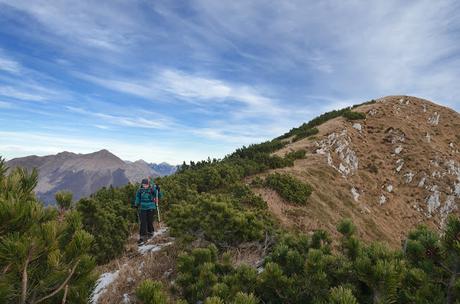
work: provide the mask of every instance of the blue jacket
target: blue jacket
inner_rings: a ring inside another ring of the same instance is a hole
[[[145,188],[141,187],[137,192],[136,194],[135,205],[137,207],[141,210],[150,210],[155,209],[157,208],[156,204],[154,200],[157,195],[157,191],[156,187],[152,188],[152,187]]]

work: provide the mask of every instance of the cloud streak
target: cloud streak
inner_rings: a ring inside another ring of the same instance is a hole
[[[20,63],[10,58],[3,54],[3,53],[0,48],[0,71],[4,71],[13,74],[20,74],[22,68]]]
[[[204,158],[220,156],[243,144],[253,143],[275,137],[325,111],[388,95],[401,94],[416,95],[460,110],[458,81],[460,77],[460,2],[453,0],[426,1],[351,1],[328,0],[316,2],[298,0],[271,2],[261,0],[239,1],[192,0],[187,2],[171,1],[110,1],[0,0],[0,108],[3,130],[24,117],[32,129],[55,128],[74,122],[81,125],[79,138],[94,142],[95,135],[118,136],[127,142],[123,153],[134,154],[140,137],[143,141],[154,137],[171,146],[179,141]],[[169,152],[187,155],[181,145],[180,151]],[[21,106],[26,105],[26,111],[20,111]],[[136,159],[144,157],[139,151]]]

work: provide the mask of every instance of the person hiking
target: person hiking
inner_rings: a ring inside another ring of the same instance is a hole
[[[157,206],[156,198],[158,194],[157,191],[157,187],[151,187],[149,179],[143,179],[141,183],[141,188],[137,191],[135,201],[135,206],[138,210],[139,220],[140,220],[139,239],[138,244],[142,244],[152,237],[154,232],[153,221],[154,214],[156,210]]]

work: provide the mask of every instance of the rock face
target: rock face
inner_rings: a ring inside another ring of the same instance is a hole
[[[160,176],[166,176],[174,174],[179,168],[181,166],[175,166],[164,162],[159,164],[152,163],[148,165],[155,171],[156,175],[157,174]]]
[[[311,184],[315,189],[304,212],[302,218],[290,219],[290,224],[306,230],[324,229],[336,234],[335,225],[342,217],[351,217],[359,227],[363,238],[387,241],[391,244],[400,246],[399,241],[412,229],[417,225],[423,223],[435,228],[442,228],[451,212],[459,212],[460,196],[460,115],[452,110],[419,98],[404,96],[390,96],[376,100],[376,103],[359,106],[352,111],[366,113],[366,119],[357,121],[348,121],[343,118],[335,118],[319,126],[319,131],[314,140],[308,138],[290,143],[276,154],[282,156],[289,152],[303,149],[307,151],[306,159],[296,160],[294,167],[277,170],[287,172]],[[292,207],[281,201],[286,217],[295,213],[286,211]]]
[[[35,191],[37,195],[45,204],[54,204],[54,195],[57,191],[64,190],[69,190],[73,192],[75,200],[88,196],[103,187],[112,186],[116,187],[124,185],[130,182],[138,182],[143,178],[150,176],[158,176],[166,174],[159,174],[153,170],[149,164],[141,160],[134,162],[125,162],[105,149],[97,152],[88,154],[77,154],[69,152],[63,152],[58,154],[41,157],[35,156],[31,156],[13,159],[7,162],[8,167],[13,168],[18,166],[26,168],[30,170],[36,167],[39,171],[39,181]]]

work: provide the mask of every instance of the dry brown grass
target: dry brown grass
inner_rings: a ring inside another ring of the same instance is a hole
[[[429,162],[433,159],[453,159],[460,165],[460,154],[448,146],[452,142],[460,151],[460,115],[450,109],[436,105],[428,101],[412,97],[388,96],[383,102],[359,107],[353,110],[366,113],[373,109],[378,112],[374,116],[368,115],[365,121],[359,121],[363,128],[362,133],[352,127],[353,123],[341,118],[330,120],[319,127],[319,132],[316,136],[317,140],[304,139],[290,144],[274,153],[281,156],[302,149],[308,151],[305,159],[296,160],[293,167],[278,169],[273,171],[288,173],[312,185],[314,190],[306,207],[292,206],[279,197],[274,191],[266,189],[254,189],[267,203],[271,211],[283,227],[308,232],[317,229],[323,229],[338,237],[335,227],[342,218],[350,217],[358,227],[360,236],[366,241],[384,241],[397,248],[409,231],[422,222],[433,228],[439,228],[440,218],[438,213],[430,218],[426,216],[426,198],[431,194],[428,189],[416,187],[424,172],[432,173],[435,169]],[[351,148],[355,151],[359,161],[359,169],[354,175],[344,178],[334,169],[328,166],[324,155],[316,154],[316,142],[333,132],[340,132],[345,129],[351,138]],[[456,177],[445,175],[430,183],[439,185],[442,199],[451,191]],[[394,150],[397,145],[388,141],[390,127],[405,134],[405,140],[402,144],[403,150],[400,155],[395,155]],[[440,123],[436,126],[429,124],[428,119],[435,111],[441,115]],[[400,158],[404,159],[405,163],[401,173],[395,172],[395,161]],[[403,174],[412,171],[415,175],[411,183],[405,183]],[[359,188],[360,196],[357,202],[351,195],[351,187]],[[383,193],[387,198],[387,202],[381,207],[378,200]],[[385,188],[390,183],[394,188],[393,193],[388,193]],[[430,133],[432,137],[431,144],[426,141],[426,133]],[[415,210],[414,204],[421,207],[423,211]],[[405,102],[398,102],[402,97]],[[269,172],[259,176],[265,177]],[[458,205],[460,198],[456,198]],[[409,99],[409,104],[404,104]]]
[[[123,257],[112,261],[110,263],[99,268],[100,273],[119,271],[117,279],[110,285],[105,293],[101,295],[98,303],[102,304],[117,303],[123,303],[124,294],[127,294],[131,299],[135,298],[133,294],[140,283],[145,279],[149,279],[161,281],[165,287],[166,292],[171,286],[171,281],[176,272],[175,264],[178,253],[178,247],[174,244],[170,245],[157,252],[147,253],[143,255],[138,252],[137,237],[135,233],[130,239],[126,246],[126,251]],[[168,235],[161,235],[156,237],[148,243],[157,244],[163,244],[173,241]]]

